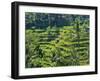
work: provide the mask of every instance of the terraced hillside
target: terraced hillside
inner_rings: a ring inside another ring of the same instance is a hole
[[[41,67],[48,67],[65,66],[77,66],[88,65],[89,63],[89,30],[82,26],[65,26],[57,28],[58,27],[50,27],[50,26],[45,29],[37,29],[33,27],[32,29],[28,29],[27,28],[25,37],[26,39],[25,45],[26,49],[26,68]]]

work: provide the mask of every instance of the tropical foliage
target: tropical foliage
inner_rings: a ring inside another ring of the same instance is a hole
[[[26,51],[25,60],[25,64],[26,68],[43,67],[49,67],[66,66],[77,66],[88,65],[89,63],[89,16],[87,15],[77,15],[61,14],[37,13],[30,12],[26,12],[25,15],[25,22],[26,26],[25,35],[25,45]]]

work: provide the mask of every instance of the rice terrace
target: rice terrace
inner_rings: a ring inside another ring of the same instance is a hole
[[[89,65],[89,21],[89,15],[65,14],[44,13],[43,13],[25,12],[25,53],[26,51],[25,58],[25,67],[27,68],[44,67],[56,67],[67,66],[80,66]]]

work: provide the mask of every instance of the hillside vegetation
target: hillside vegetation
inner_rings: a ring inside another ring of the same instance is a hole
[[[46,14],[42,13],[37,15],[41,18],[36,17],[37,13],[33,13],[27,12],[25,16],[26,18],[26,22],[25,39],[25,43],[26,53],[25,64],[26,68],[43,67],[49,67],[66,66],[77,66],[88,65],[89,63],[89,17],[84,15],[66,15],[68,14],[60,15],[60,16],[56,14]],[[70,22],[66,20],[70,19]],[[48,17],[52,15],[52,17]],[[58,20],[56,19],[57,17],[58,19]],[[38,21],[39,23],[39,24],[37,23]],[[44,19],[42,18],[45,17]],[[63,23],[58,23],[61,22]],[[63,20],[65,21],[62,21]],[[68,24],[65,24],[66,23]]]

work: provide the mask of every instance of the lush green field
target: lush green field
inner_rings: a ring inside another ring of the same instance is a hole
[[[48,67],[65,66],[77,66],[88,65],[89,63],[89,31],[87,31],[85,27],[75,25],[77,26],[65,26],[57,28],[58,27],[52,27],[48,26],[47,28],[43,29],[37,29],[34,27],[33,27],[30,29],[26,29],[25,34],[26,42],[25,40],[26,56],[26,65],[25,63],[26,68],[43,67]]]

